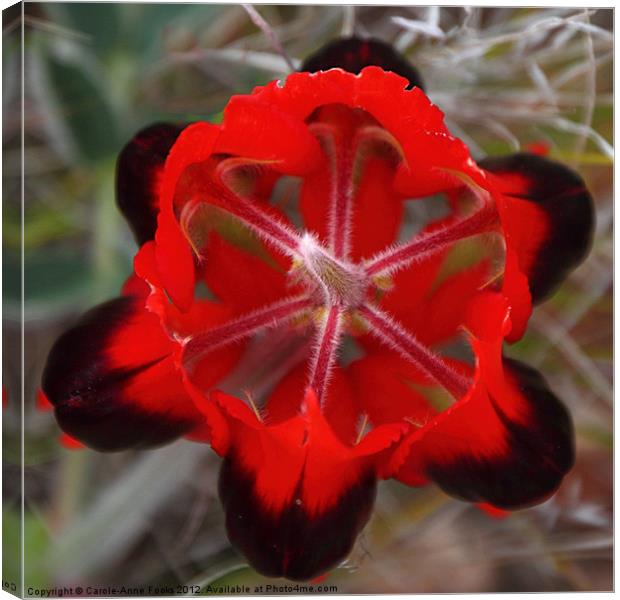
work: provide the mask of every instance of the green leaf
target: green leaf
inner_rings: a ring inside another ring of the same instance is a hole
[[[45,11],[49,14],[50,18],[76,34],[84,34],[84,43],[89,45],[98,54],[104,54],[126,39],[121,28],[120,12],[122,5],[114,3],[73,2],[69,3],[51,3],[45,5]]]
[[[2,518],[2,543],[3,547],[2,570],[3,585],[7,584],[12,587],[6,588],[15,591],[12,586],[19,588],[20,582],[21,564],[21,514],[19,510],[15,509],[4,508]]]
[[[123,5],[125,20],[131,33],[129,37],[135,50],[144,53],[145,58],[150,53],[161,55],[164,29],[179,25],[187,25],[199,32],[212,21],[226,6],[212,4],[208,5],[204,4],[195,5],[189,4],[146,4]]]
[[[104,87],[106,82],[96,80],[94,71],[99,64],[81,59],[79,55],[80,49],[74,45],[63,48],[63,52],[47,51],[41,52],[52,97],[56,100],[56,107],[63,124],[68,130],[77,149],[85,160],[95,161],[117,153],[121,143],[118,133],[116,119]]]
[[[84,255],[68,244],[49,248],[33,253],[26,253],[24,264],[25,274],[25,294],[28,301],[40,299],[48,300],[57,296],[69,297],[88,286],[91,279],[91,266],[89,262],[84,260]]]
[[[47,550],[50,541],[48,533],[44,524],[35,513],[26,512],[24,520],[24,545],[25,567],[24,571],[26,588],[31,587],[41,588],[49,585],[50,581],[49,575],[41,560]],[[3,509],[3,546],[4,550],[3,557],[3,580],[19,582],[20,565],[21,557],[19,553],[21,533],[21,511],[16,509]]]
[[[21,256],[19,251],[10,251],[6,246],[3,248],[2,271],[3,293],[3,303],[14,302],[21,302]]]

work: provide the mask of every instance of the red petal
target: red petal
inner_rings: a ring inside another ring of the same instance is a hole
[[[192,250],[194,243],[190,229],[193,218],[211,218],[198,209],[209,204],[225,208],[228,197],[214,170],[221,164],[220,155],[232,155],[233,163],[238,156],[247,162],[268,163],[273,170],[295,173],[308,169],[310,164],[322,160],[316,139],[309,133],[305,124],[288,115],[263,104],[254,97],[234,97],[227,107],[223,125],[218,127],[199,122],[185,129],[173,147],[166,162],[162,184],[162,210],[159,220],[156,255],[159,275],[169,295],[180,308],[187,310],[191,304],[194,290],[194,266]],[[273,173],[260,174],[254,182],[253,193],[262,195],[274,184]],[[209,228],[209,222],[197,224],[202,236]],[[195,253],[202,253],[202,247],[195,247]]]
[[[159,274],[156,256],[156,247],[155,242],[147,242],[140,248],[134,257],[134,273],[127,281],[125,285],[129,284],[131,288],[138,287],[138,284],[133,281],[135,278],[143,280],[150,292],[150,285],[154,286],[158,288],[163,288],[163,283]],[[143,294],[134,294],[141,297]],[[133,294],[124,294],[128,296]]]
[[[176,187],[182,174],[190,165],[207,161],[211,156],[220,131],[220,127],[204,122],[197,122],[187,127],[181,134],[172,148],[167,158],[161,184],[161,209],[172,210]]]
[[[236,312],[246,312],[281,298],[288,293],[286,274],[289,268],[284,268],[274,259],[274,255],[261,245],[263,257],[255,256],[227,241],[214,231],[210,236],[206,250],[207,255],[202,272],[207,286],[217,297]],[[285,262],[291,262],[287,258]]]
[[[230,424],[232,442],[221,471],[219,489],[222,502],[226,511],[226,524],[230,541],[242,551],[252,566],[262,574],[272,577],[282,576],[296,580],[307,580],[322,574],[340,562],[349,552],[357,535],[369,518],[374,500],[376,485],[375,461],[379,455],[399,439],[403,428],[382,429],[370,433],[360,445],[352,447],[341,443],[323,417],[313,392],[306,396],[302,413],[286,421],[271,425],[261,424],[247,406],[237,399],[214,393],[214,397],[227,416]]]
[[[417,483],[421,474],[430,477],[446,492],[458,498],[474,502],[485,502],[504,509],[520,508],[546,500],[557,488],[574,461],[573,430],[569,414],[549,389],[541,375],[532,368],[513,360],[501,360],[501,342],[505,327],[497,322],[506,324],[507,304],[499,295],[485,294],[470,324],[480,338],[473,341],[478,360],[478,368],[474,384],[467,395],[437,417],[421,430],[414,432],[402,446],[394,460],[393,466],[406,459],[398,474],[401,480]],[[487,318],[480,314],[484,306]]]
[[[411,325],[412,330],[420,341],[429,345],[441,343],[453,338],[457,335],[464,320],[467,304],[489,277],[489,265],[487,261],[483,261],[473,266],[449,277],[440,284],[417,309],[417,322],[415,326]]]
[[[419,307],[424,303],[424,299],[431,293],[431,289],[437,278],[441,267],[445,259],[446,252],[438,252],[396,273],[393,277],[393,286],[385,295],[382,300],[382,306],[400,318],[404,315],[413,312],[411,307]]]
[[[393,277],[393,286],[381,299],[381,306],[396,318],[414,334],[419,341],[427,345],[433,345],[442,343],[457,335],[463,322],[468,302],[489,277],[489,265],[487,261],[482,261],[469,268],[448,277],[435,287],[442,266],[448,254],[447,250],[434,254],[396,273]],[[426,228],[425,231],[431,231],[447,221],[442,220]],[[377,348],[376,343],[369,343],[367,348]]]
[[[304,122],[271,105],[264,103],[256,96],[233,96],[226,107],[221,132],[216,143],[214,151],[219,153],[228,154],[261,161],[268,161],[275,170],[292,175],[303,175],[317,167],[323,160],[319,145],[316,139],[309,131]]]
[[[433,285],[445,256],[442,252],[428,257],[421,261],[396,273],[393,277],[393,285],[380,300],[381,306],[385,311],[399,320],[413,332],[425,315],[420,312],[420,308],[423,304]],[[363,335],[360,340],[366,350],[380,352],[384,351],[384,345],[371,335]]]
[[[194,258],[187,240],[181,231],[173,216],[162,212],[159,219],[159,225],[155,237],[155,254],[157,265],[157,270],[165,288],[173,302],[183,310],[188,310],[193,302],[195,282],[195,273]]]
[[[320,127],[326,140],[324,150],[330,158],[330,166],[315,171],[304,178],[300,199],[300,208],[307,229],[315,232],[325,244],[328,240],[327,226],[335,192],[334,179],[340,170],[350,169],[352,173],[352,220],[351,227],[352,239],[350,255],[355,260],[372,255],[394,241],[401,223],[403,208],[401,198],[392,191],[395,166],[385,151],[386,141],[375,139],[370,135],[363,136],[364,127],[375,127],[377,122],[365,114],[340,105],[331,105],[322,107],[312,115],[311,126]],[[379,143],[385,157],[381,156],[372,145]]]
[[[123,285],[120,293],[124,296],[134,296],[142,298],[146,298],[150,292],[150,288],[143,278],[139,276],[134,272],[127,279]]]
[[[492,518],[501,520],[509,516],[511,512],[496,507],[491,504],[487,503],[478,503],[476,506],[483,511]]]
[[[46,411],[53,410],[54,407],[42,389],[38,389],[36,399],[36,406],[37,410],[42,411]]]
[[[230,373],[240,360],[248,343],[244,340],[217,349],[216,353],[208,353],[193,366],[191,380],[200,390],[208,390],[219,383],[224,377]],[[169,326],[180,336],[191,335],[197,332],[203,332],[223,323],[232,317],[234,313],[231,308],[206,301],[196,302],[188,313],[170,313],[166,319]]]
[[[322,243],[327,245],[328,241],[328,226],[329,203],[331,184],[331,175],[328,169],[319,169],[304,178],[301,190],[299,204],[300,211],[303,217],[305,229],[314,232]]]
[[[442,112],[433,105],[418,87],[406,92],[409,81],[393,73],[387,73],[376,67],[367,67],[357,76],[337,69],[313,74],[305,73],[290,74],[283,87],[274,82],[254,91],[261,101],[304,120],[318,107],[336,104],[362,109],[371,115],[386,129],[396,137],[404,152],[406,163],[402,164],[397,175],[395,185],[398,193],[407,196],[416,195],[422,186],[428,193],[460,185],[460,180],[448,171],[463,171],[475,178],[478,173],[465,146],[461,141],[451,136],[444,124]]]
[[[176,337],[186,337],[222,324],[233,317],[235,313],[233,306],[219,304],[205,300],[193,302],[190,309],[183,312],[174,305],[170,303],[166,294],[162,291],[155,254],[155,246],[151,241],[142,246],[134,261],[134,267],[139,277],[149,284],[149,295],[145,301],[148,309],[159,316],[163,328]],[[192,379],[200,389],[208,390],[230,372],[239,360],[247,344],[243,342],[219,348],[216,361],[210,353],[206,355],[192,368]]]
[[[209,443],[215,452],[221,456],[225,456],[230,447],[231,439],[231,434],[227,419],[224,414],[212,399],[211,396],[198,387],[187,376],[184,377],[185,389],[204,418],[202,422],[196,427],[191,430],[185,437],[189,440],[196,442]]]
[[[36,405],[37,410],[48,412],[54,409],[54,405],[49,400],[43,391],[40,388],[37,392]],[[63,432],[60,436],[59,440],[61,445],[68,449],[74,450],[75,449],[81,449],[85,446],[80,442],[66,433]]]
[[[401,199],[393,190],[393,168],[385,161],[373,159],[367,159],[363,165],[362,177],[355,200],[352,230],[353,234],[351,255],[354,260],[368,258],[394,242],[398,233],[402,221],[403,207]]]
[[[325,399],[324,416],[330,426],[343,443],[353,443],[357,435],[358,422],[360,414],[359,407],[348,380],[341,368],[335,367],[332,374]],[[301,409],[301,402],[304,396],[308,382],[308,365],[304,362],[295,367],[279,382],[270,395],[266,403],[266,410],[268,423],[278,423],[295,417]]]
[[[367,413],[370,420],[375,426],[386,423],[407,421],[419,427],[424,425],[433,418],[436,412],[429,404],[424,396],[413,387],[417,384],[427,384],[425,380],[410,363],[391,353],[371,355],[351,363],[347,369],[347,373],[360,407]]]
[[[543,140],[532,142],[525,145],[525,150],[529,153],[545,157],[549,154],[551,150],[551,146],[548,142]]]
[[[70,450],[80,450],[85,448],[85,445],[76,439],[65,433],[62,433],[60,437],[60,444],[64,447]]]
[[[532,313],[532,301],[527,278],[519,269],[517,255],[513,248],[510,247],[506,249],[505,268],[502,286],[502,294],[510,301],[511,311],[511,319],[512,327],[510,331],[506,336],[506,340],[511,343],[517,341],[523,337],[530,317]]]
[[[143,309],[143,302],[129,297],[121,297],[99,306],[83,316],[79,322],[56,342],[49,355],[43,378],[43,390],[54,406],[57,420],[66,433],[95,449],[108,451],[155,446],[175,439],[200,423],[203,418],[186,394],[172,355],[175,346],[162,330],[159,318]]]
[[[508,246],[516,252],[519,268],[528,278],[533,301],[539,301],[547,297],[586,256],[591,245],[594,222],[593,201],[582,179],[572,170],[558,163],[534,154],[520,153],[503,157],[482,160],[479,165],[491,173],[491,181],[502,194],[498,199],[498,207]]]
[[[376,67],[366,67],[359,76],[336,69],[319,73],[296,73],[289,75],[283,87],[274,81],[263,87],[256,88],[254,92],[260,100],[299,118],[305,120],[317,107],[338,104],[362,109],[368,112],[391,132],[404,132],[408,128],[415,131],[424,130],[448,133],[443,123],[443,114],[433,105],[419,88],[409,91],[405,91],[408,81],[404,78]],[[409,116],[413,114],[417,115],[414,123]]]
[[[453,165],[443,166],[425,163],[423,168],[419,168],[422,158],[418,157],[410,162],[412,166],[402,165],[397,171],[394,181],[394,189],[403,197],[412,199],[423,198],[442,192],[446,193],[461,188],[463,181],[450,171],[468,172],[465,168],[466,160],[464,147],[460,141],[450,137],[452,147],[446,144],[446,148],[441,148],[437,142],[430,147],[428,155],[429,162],[445,153],[451,153],[459,158]]]
[[[409,83],[408,89],[415,87],[423,88],[419,72],[407,60],[404,56],[395,51],[393,47],[378,39],[361,39],[354,37],[348,38],[338,38],[324,46],[305,60],[299,71],[317,72],[339,67],[351,73],[359,73],[364,67],[374,65],[388,71],[392,71],[408,79]]]
[[[190,308],[193,298],[195,281],[194,270],[194,257],[189,242],[181,230],[174,211],[174,199],[178,183],[185,170],[191,165],[205,161],[211,156],[215,142],[219,133],[219,128],[207,123],[197,122],[184,129],[171,149],[165,164],[160,186],[160,211],[156,236],[156,248],[155,252],[159,275],[165,288],[175,304],[185,310]]]
[[[165,161],[170,149],[185,126],[165,123],[158,123],[141,130],[122,150],[117,161],[116,195],[118,207],[128,221],[139,245],[153,239],[157,225],[157,215],[159,211],[159,184]]]
[[[541,375],[533,369],[515,361],[506,361],[505,368],[508,378],[503,398],[493,395],[473,401],[469,411],[461,410],[452,415],[452,423],[439,427],[428,440],[428,444],[445,442],[449,447],[443,453],[431,452],[425,456],[427,474],[448,493],[467,500],[489,502],[500,508],[511,509],[520,508],[541,502],[554,493],[573,464],[574,456],[572,427],[569,415],[548,388]],[[469,430],[468,443],[462,446],[458,441],[447,441],[448,436],[452,439],[463,435],[465,426]],[[518,400],[508,398],[508,390],[520,392]],[[520,420],[508,415],[508,411],[522,413]],[[471,434],[475,427],[485,429],[485,434]],[[419,448],[419,452],[426,453],[427,448]]]

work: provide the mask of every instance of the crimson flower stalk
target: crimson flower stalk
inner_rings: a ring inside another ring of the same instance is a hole
[[[208,444],[223,458],[219,487],[229,538],[255,569],[268,576],[307,580],[338,566],[371,516],[378,480],[392,477],[408,485],[435,483],[455,498],[511,511],[540,502],[554,493],[573,464],[573,434],[570,416],[536,370],[504,356],[504,345],[522,338],[534,302],[543,300],[587,254],[592,230],[592,201],[580,177],[568,169],[539,155],[519,154],[474,162],[466,146],[447,131],[442,114],[423,93],[418,72],[383,42],[353,38],[334,42],[306,62],[299,73],[229,100],[222,124],[156,125],[139,132],[118,159],[118,202],[139,243],[134,272],[118,298],[93,309],[57,341],[48,359],[42,385],[64,433],[101,452],[154,447],[181,437]],[[419,234],[400,239],[404,205],[421,200],[449,207],[449,215],[423,225]],[[463,240],[478,242],[474,261],[455,271]],[[219,391],[223,383],[259,392],[245,399]],[[447,408],[432,403],[438,389],[451,399]],[[276,201],[288,196],[287,211]]]

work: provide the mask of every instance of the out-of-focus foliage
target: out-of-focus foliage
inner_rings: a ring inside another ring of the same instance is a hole
[[[71,452],[58,446],[54,418],[35,409],[35,394],[46,355],[54,338],[88,306],[115,295],[131,267],[135,245],[114,204],[114,160],[122,146],[141,126],[159,120],[218,119],[229,97],[287,73],[286,63],[239,5],[210,5],[30,3],[26,5],[25,171],[26,377],[26,582],[31,585],[81,584],[108,585],[264,583],[230,547],[223,531],[223,516],[216,497],[218,460],[206,447],[182,442],[151,453],[97,454],[89,451]],[[415,490],[394,483],[382,485],[375,517],[348,562],[323,583],[337,585],[340,593],[602,590],[611,588],[612,532],[611,500],[612,254],[612,11],[574,9],[365,7],[262,5],[257,7],[295,62],[343,31],[370,34],[395,43],[420,69],[432,100],[445,112],[450,128],[468,144],[476,157],[514,151],[540,140],[550,147],[550,156],[574,165],[587,180],[597,204],[597,232],[591,256],[552,300],[538,309],[529,334],[510,354],[540,367],[574,416],[578,435],[578,464],[558,495],[541,506],[496,521],[474,508],[446,498],[433,488]],[[5,342],[18,339],[20,251],[21,240],[19,86],[11,85],[19,62],[19,47],[6,45],[4,55],[5,162],[4,235]],[[8,435],[19,430],[19,368],[8,360],[3,367],[10,400],[6,413]],[[7,536],[18,536],[17,512],[9,505]],[[407,216],[414,224],[418,207]],[[16,565],[7,564],[6,578]]]

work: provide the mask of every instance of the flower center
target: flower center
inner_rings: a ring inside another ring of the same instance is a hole
[[[337,259],[309,233],[304,233],[299,246],[302,262],[295,265],[293,272],[300,274],[302,279],[315,289],[317,285],[323,294],[326,304],[348,308],[358,307],[363,301],[370,280],[361,266],[341,259]]]

